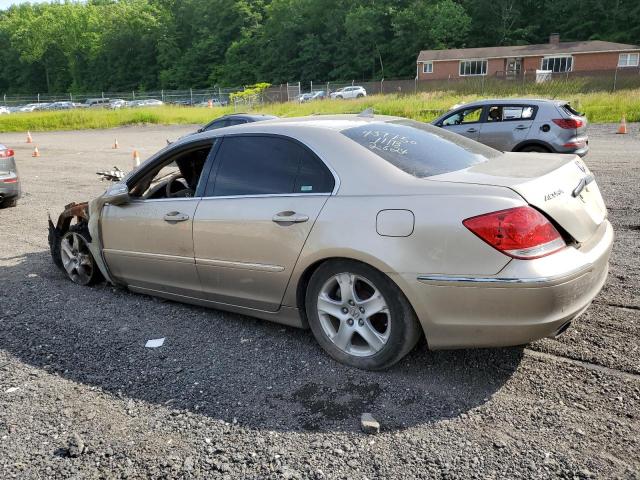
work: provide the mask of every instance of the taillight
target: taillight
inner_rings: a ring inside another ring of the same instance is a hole
[[[0,158],[6,158],[14,156],[14,151],[11,149],[3,149],[5,150],[0,150]]]
[[[553,224],[538,211],[530,206],[524,206],[494,212],[466,219],[462,222],[467,228],[481,239],[499,251],[511,257],[521,259],[533,259],[542,257],[558,251],[567,245]]]
[[[16,177],[10,177],[8,178],[0,179],[0,183],[16,183],[18,182],[18,178]]]
[[[557,125],[564,129],[576,129],[581,127],[585,124],[581,119],[573,118],[566,119],[553,119],[552,121]]]

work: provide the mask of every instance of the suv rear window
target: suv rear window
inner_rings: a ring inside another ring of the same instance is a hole
[[[561,105],[561,109],[562,108],[570,114],[578,116],[582,116],[582,114],[577,111],[569,104],[568,104]]]
[[[477,142],[434,126],[410,120],[399,120],[385,123],[372,123],[343,130],[341,133],[401,170],[418,178],[422,178],[464,169],[500,155],[500,152]]]

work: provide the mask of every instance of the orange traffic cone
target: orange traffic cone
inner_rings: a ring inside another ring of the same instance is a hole
[[[112,149],[118,149],[119,147],[118,141],[116,138],[112,147]]]
[[[30,133],[30,131],[28,131],[27,134],[27,138],[26,143],[33,143],[32,137]]]
[[[36,145],[32,154],[32,157],[40,157],[40,154],[37,146]]]
[[[619,134],[627,134],[627,128],[626,119],[625,115],[622,115],[622,118],[620,124],[616,133]]]
[[[137,150],[134,149],[132,158],[133,162],[133,168],[137,168],[140,164],[140,156]]]

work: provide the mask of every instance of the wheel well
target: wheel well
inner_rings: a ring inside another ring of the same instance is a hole
[[[515,152],[521,151],[523,149],[530,146],[536,146],[541,147],[547,150],[551,153],[555,151],[550,145],[545,142],[538,140],[526,140],[516,146],[513,150]]]
[[[308,285],[312,276],[318,268],[326,262],[340,260],[355,262],[360,263],[376,270],[387,277],[400,291],[404,296],[404,293],[398,284],[395,282],[385,273],[368,263],[355,259],[347,257],[329,257],[317,261],[307,267],[300,277],[297,285],[296,294],[296,305],[299,311],[304,324],[307,324],[308,319],[306,315],[305,302],[306,293]]]
[[[301,276],[298,282],[296,292],[296,305],[299,311],[300,317],[305,328],[308,328],[308,320],[305,307],[305,298],[308,285],[312,276],[319,267],[328,261],[343,260],[361,263],[378,271],[390,280],[392,284],[396,286],[400,292],[406,299],[409,307],[417,317],[413,306],[398,284],[385,273],[368,263],[355,259],[347,257],[329,257],[317,261],[307,267]],[[422,326],[418,319],[422,333],[422,337],[426,340],[428,350],[428,341]]]

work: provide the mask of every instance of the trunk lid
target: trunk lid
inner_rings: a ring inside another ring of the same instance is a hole
[[[589,170],[582,160],[575,155],[520,153],[509,152],[469,168],[431,177],[428,180],[501,186],[514,190],[531,205],[537,208],[558,224],[578,242],[585,242],[595,233],[606,217],[607,211],[598,187]]]

